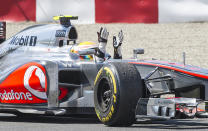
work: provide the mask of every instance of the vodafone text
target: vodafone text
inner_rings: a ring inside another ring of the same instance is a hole
[[[31,93],[27,92],[26,93],[22,92],[15,92],[12,90],[9,92],[8,93],[5,89],[3,93],[0,93],[0,99],[3,100],[33,100]]]

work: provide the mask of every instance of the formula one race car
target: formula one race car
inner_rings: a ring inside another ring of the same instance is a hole
[[[197,67],[184,64],[171,63],[162,61],[154,60],[149,61],[136,59],[138,54],[143,54],[145,50],[139,49],[134,50],[134,58],[129,60],[113,59],[109,57],[105,57],[104,61],[100,61],[96,59],[96,53],[97,48],[96,44],[91,42],[76,43],[77,33],[75,27],[71,25],[70,20],[78,17],[64,16],[60,16],[55,18],[60,20],[60,24],[38,25],[29,27],[21,31],[9,39],[0,44],[0,112],[7,113],[11,113],[23,116],[29,114],[52,115],[58,116],[91,115],[96,114],[100,121],[106,125],[113,126],[129,126],[134,123],[136,119],[145,118],[168,119],[176,117],[178,111],[188,116],[196,116],[206,117],[206,112],[199,112],[198,105],[202,102],[208,101],[208,70]]]

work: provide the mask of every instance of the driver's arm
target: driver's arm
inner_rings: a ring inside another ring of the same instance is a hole
[[[103,61],[105,59],[106,49],[107,42],[109,34],[109,31],[108,33],[106,28],[102,28],[101,26],[100,32],[97,32],[98,36],[98,40],[99,44],[98,43],[98,48],[95,55],[100,59],[100,57]]]
[[[118,40],[116,40],[116,36],[113,36],[113,40],[114,54],[114,59],[122,59],[121,47],[123,40],[124,37],[123,34],[122,30],[121,30],[118,35]]]

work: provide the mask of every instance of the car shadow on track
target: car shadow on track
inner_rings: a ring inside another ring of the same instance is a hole
[[[193,130],[204,129],[208,129],[208,119],[171,119],[173,120],[159,121],[141,121],[137,122],[132,126],[130,127],[132,128],[136,128],[153,129],[172,129],[189,130]]]
[[[65,117],[49,116],[25,116],[27,117],[21,116],[21,117],[13,115],[5,115],[1,116],[0,114],[0,122],[4,121],[5,122],[17,122],[34,123],[40,123],[57,124],[76,124],[74,123],[81,124],[100,124],[99,120],[95,117],[88,117],[88,118],[86,117],[82,118],[84,117],[79,118],[81,117]]]
[[[148,129],[152,130],[157,129],[172,129],[189,130],[208,129],[208,119],[172,119],[174,120],[160,121],[152,121],[148,120],[136,122],[133,126],[127,127],[124,128],[129,128]],[[95,117],[87,117],[83,118],[67,117],[47,116],[31,116],[23,117],[25,116],[18,117],[14,115],[1,115],[0,113],[0,122],[15,122],[22,123],[20,122],[27,123],[36,123],[55,124],[101,124],[97,118]]]

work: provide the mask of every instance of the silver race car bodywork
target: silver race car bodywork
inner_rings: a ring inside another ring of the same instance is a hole
[[[199,103],[208,100],[208,70],[197,67],[181,64],[158,61],[156,60],[148,61],[133,59],[125,60],[107,59],[103,62],[98,62],[94,54],[96,46],[88,45],[83,45],[81,49],[75,53],[71,50],[79,45],[76,43],[77,35],[75,27],[70,24],[64,24],[62,21],[61,24],[38,25],[27,28],[18,33],[9,39],[0,44],[0,112],[6,112],[19,114],[23,113],[52,115],[95,114],[95,111],[100,120],[107,125],[129,125],[133,123],[133,118],[139,118],[143,117],[167,119],[176,117],[176,111],[181,109],[188,108],[187,115],[195,115]],[[121,122],[126,116],[121,115],[123,111],[123,114],[131,111],[134,116],[128,115],[128,121]],[[135,55],[144,52],[141,50],[134,50]],[[93,59],[82,59],[82,56],[89,56]],[[164,97],[162,97],[168,94],[175,97]]]

